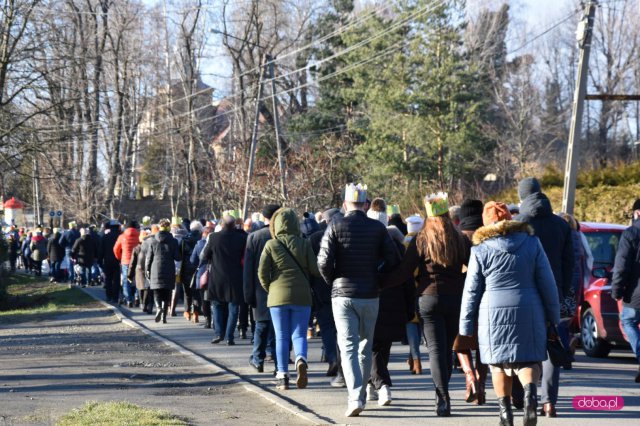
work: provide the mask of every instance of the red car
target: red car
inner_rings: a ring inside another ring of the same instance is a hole
[[[610,281],[617,248],[622,233],[628,226],[600,223],[580,222],[580,230],[586,237],[594,259],[592,272],[588,284],[583,286],[583,292],[578,295],[576,314],[574,322],[579,328],[583,350],[589,357],[606,357],[613,347],[630,347],[620,324],[619,317],[620,306],[611,296],[611,285]]]

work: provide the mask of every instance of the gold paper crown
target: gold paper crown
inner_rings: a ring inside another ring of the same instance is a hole
[[[443,215],[449,211],[448,198],[448,194],[443,192],[436,193],[438,194],[434,193],[425,197],[425,205],[427,216],[431,217]]]
[[[367,186],[360,183],[356,185],[352,183],[346,185],[345,192],[345,201],[349,202],[362,203],[366,201],[367,193]]]
[[[399,214],[401,213],[399,205],[395,205],[388,205],[387,208],[387,214],[389,217],[395,214]]]

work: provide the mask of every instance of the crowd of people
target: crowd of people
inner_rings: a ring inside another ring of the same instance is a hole
[[[408,343],[407,364],[412,374],[422,374],[421,342],[426,341],[437,416],[451,416],[449,383],[456,360],[466,378],[465,402],[481,405],[486,402],[486,380],[489,372],[498,403],[500,425],[513,425],[513,408],[523,410],[523,424],[536,424],[538,414],[555,418],[561,368],[570,369],[575,344],[569,324],[585,274],[589,274],[589,247],[579,233],[579,224],[571,215],[554,213],[536,178],[526,178],[518,184],[519,206],[469,199],[451,207],[446,193],[431,194],[424,198],[425,212],[402,219],[398,208],[377,197],[369,202],[366,186],[347,184],[342,207],[300,216],[293,209],[270,203],[245,222],[238,211],[225,211],[219,221],[162,219],[153,225],[149,216],[123,225],[111,219],[99,230],[70,223],[68,229],[8,230],[12,269],[19,258],[24,269],[39,275],[43,259],[48,261],[51,281],[71,280],[82,286],[103,284],[107,301],[138,308],[165,324],[182,298],[185,319],[213,330],[212,344],[235,345],[235,336],[254,342],[248,363],[259,373],[265,373],[265,362],[274,361],[277,389],[289,390],[292,364],[297,389],[308,386],[307,334],[318,329],[323,343],[323,358],[333,387],[347,387],[347,417],[359,415],[370,400],[384,406],[392,403],[392,380],[388,365],[393,342]],[[639,357],[640,290],[637,284],[640,277],[640,200],[633,205],[635,224],[624,233],[614,269],[613,298],[625,300],[622,321],[635,353]],[[561,342],[566,361],[560,363],[547,355],[549,342]]]

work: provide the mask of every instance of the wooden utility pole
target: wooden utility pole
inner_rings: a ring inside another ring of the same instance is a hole
[[[264,72],[268,56],[265,56],[261,64],[258,85],[258,92],[256,98],[256,108],[249,157],[249,162],[246,182],[242,215],[243,219],[247,219],[247,214],[249,198],[249,194],[255,159],[257,143],[257,138],[259,126],[260,110],[260,103],[262,99],[264,82]]]
[[[585,13],[582,20],[579,25],[577,34],[580,51],[578,73],[574,95],[565,170],[562,207],[562,211],[569,214],[573,214],[575,202],[575,195],[577,176],[577,169],[579,153],[579,144],[582,128],[582,118],[587,85],[588,73],[588,66],[590,51],[594,18],[597,5],[597,1],[592,0],[585,6]]]
[[[276,94],[275,74],[274,67],[274,60],[275,59],[268,55],[266,57],[269,67],[269,73],[271,81],[273,113],[273,117],[277,150],[278,161],[280,176],[280,180],[281,194],[283,201],[287,201],[288,197],[286,186],[285,177],[286,170],[280,136],[280,128],[278,106],[278,100]]]

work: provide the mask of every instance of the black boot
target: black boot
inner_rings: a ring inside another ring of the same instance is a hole
[[[160,322],[160,321],[162,314],[162,308],[161,303],[159,303],[156,299],[155,304],[156,310],[155,321],[156,323]]]
[[[443,392],[437,389],[436,390],[436,412],[437,416],[442,417],[449,417],[451,414],[450,398],[448,392]]]
[[[167,306],[166,302],[163,302],[162,307],[162,314],[161,316],[163,324],[166,324],[167,322],[167,315],[169,307]]]
[[[511,404],[511,400],[509,396],[498,398],[500,419],[500,426],[513,426],[513,414]]]
[[[530,383],[523,386],[524,390],[524,411],[523,426],[535,426],[537,423],[537,414],[536,410],[537,406],[537,393],[536,384]]]
[[[206,316],[205,319],[205,324],[204,328],[209,329],[211,329],[211,318],[210,316]]]

